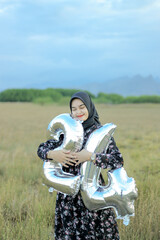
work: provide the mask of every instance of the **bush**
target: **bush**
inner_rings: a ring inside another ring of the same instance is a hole
[[[38,97],[40,98],[35,98],[33,101],[34,103],[42,105],[49,104],[53,103],[53,99],[50,97]]]
[[[32,89],[10,89],[6,90],[0,93],[0,101],[5,102],[31,102],[35,99],[33,98],[41,97],[43,96],[43,92],[42,91],[44,90]]]
[[[4,91],[0,92],[0,102],[32,102],[42,104],[50,103],[55,102],[60,104],[64,104],[69,101],[71,96],[76,92],[81,90],[73,89],[57,89],[49,88],[44,90],[38,89],[8,89]],[[160,96],[132,96],[124,97],[118,94],[113,94],[99,93],[97,97],[93,94],[87,91],[84,91],[88,93],[95,103],[119,104],[122,103],[160,103]]]
[[[150,96],[145,95],[141,96],[132,96],[126,97],[124,102],[127,103],[160,103],[160,96]]]
[[[94,100],[98,103],[107,103],[114,104],[123,103],[124,101],[124,97],[120,96],[122,95],[115,94],[111,94],[99,93],[97,97],[98,98]]]
[[[69,107],[70,97],[64,97],[62,98],[58,101],[59,106],[60,105],[68,105]]]

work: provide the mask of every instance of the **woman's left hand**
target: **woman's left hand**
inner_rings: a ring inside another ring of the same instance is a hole
[[[74,159],[76,163],[75,166],[79,165],[79,164],[84,162],[89,161],[91,160],[92,152],[86,151],[88,150],[83,149],[83,150],[79,152],[73,153]]]

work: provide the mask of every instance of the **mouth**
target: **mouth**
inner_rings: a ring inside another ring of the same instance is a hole
[[[84,116],[85,115],[79,115],[76,117],[80,118]]]

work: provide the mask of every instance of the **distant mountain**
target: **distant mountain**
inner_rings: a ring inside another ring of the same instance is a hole
[[[158,82],[160,82],[160,78],[159,77],[155,77],[155,80]]]
[[[110,93],[114,93],[119,94],[123,96],[131,96],[150,95],[160,95],[160,80],[159,78],[155,79],[152,75],[150,75],[147,77],[142,77],[141,75],[137,75],[133,77],[127,77],[127,76],[108,81],[101,83],[102,82],[96,83],[88,84],[81,86],[81,89],[86,89],[94,94],[98,94],[99,92]]]
[[[83,80],[81,81],[70,81],[63,79],[65,80],[58,81],[54,80],[50,81],[40,82],[38,84],[34,82],[31,84],[27,84],[23,87],[26,88],[37,88],[41,89],[50,88],[57,88],[78,89],[87,90],[90,92],[96,95],[100,92],[107,93],[114,93],[119,94],[125,97],[127,96],[131,96],[152,95],[160,95],[160,78],[158,77],[154,77],[151,75],[144,77],[140,75],[136,75],[132,77],[130,77],[126,76],[114,79],[108,79],[104,82],[92,82],[88,82]],[[3,88],[1,91],[4,90]]]

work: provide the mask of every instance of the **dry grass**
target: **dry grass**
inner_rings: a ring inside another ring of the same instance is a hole
[[[50,105],[42,106],[26,103],[0,103],[0,134],[1,138],[0,145],[0,240],[10,240],[14,239],[19,240],[46,240],[53,239],[52,235],[54,223],[54,207],[56,194],[50,195],[45,187],[42,186],[42,163],[38,158],[36,154],[37,148],[40,143],[46,140],[46,129],[48,124],[52,118],[61,113],[68,112],[68,106],[62,106]],[[96,105],[102,123],[113,122],[118,126],[114,136],[118,146],[123,155],[125,163],[124,167],[129,175],[135,178],[139,192],[139,196],[135,204],[135,217],[131,219],[130,225],[125,227],[120,219],[118,222],[121,238],[122,240],[156,240],[160,239],[160,162],[160,105],[152,104],[141,104],[137,105]]]

